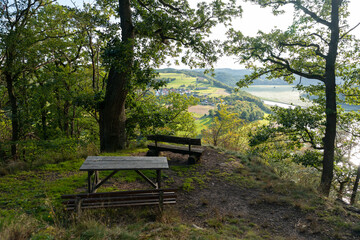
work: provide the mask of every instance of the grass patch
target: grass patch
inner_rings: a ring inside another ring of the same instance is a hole
[[[170,82],[167,84],[167,88],[181,88],[179,87],[185,85],[185,87],[188,87],[190,85],[196,85],[196,78],[188,76],[184,74],[174,73],[160,73],[160,77],[163,78],[175,78],[175,80]]]
[[[39,222],[35,219],[25,214],[22,214],[18,215],[13,215],[1,218],[0,219],[0,239],[9,240],[15,239],[17,240],[21,240],[34,239],[30,237],[33,235],[34,229],[38,228],[39,226]]]
[[[176,79],[168,83],[167,84],[166,88],[187,88],[191,85],[195,87],[201,89],[196,89],[192,90],[193,92],[203,96],[206,95],[210,97],[214,97],[225,96],[230,95],[225,89],[212,86],[210,83],[203,83],[205,82],[198,83],[196,82],[196,78],[180,73],[160,73],[160,78],[172,78]]]

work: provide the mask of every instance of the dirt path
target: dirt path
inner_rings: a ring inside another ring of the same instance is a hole
[[[201,163],[189,170],[190,174],[179,174],[169,169],[166,173],[168,177],[173,179],[172,187],[184,186],[184,182],[193,176],[193,183],[195,189],[187,191],[180,189],[176,208],[178,209],[182,219],[197,226],[202,227],[209,226],[209,219],[217,219],[224,222],[228,218],[233,219],[237,219],[245,225],[254,226],[260,231],[265,231],[279,239],[297,239],[301,240],[316,239],[360,239],[359,236],[354,236],[350,233],[341,233],[338,237],[334,237],[333,229],[324,222],[317,219],[313,212],[306,212],[280,200],[282,196],[271,192],[267,192],[260,188],[255,188],[244,186],[236,181],[232,181],[228,176],[237,171],[236,164],[238,160],[212,149],[207,148],[202,156]],[[186,157],[169,153],[164,154],[170,159],[170,165],[186,165]],[[202,178],[204,182],[199,181]]]
[[[349,227],[345,232],[340,232],[321,218],[313,211],[305,210],[295,204],[283,200],[284,196],[262,186],[261,173],[252,172],[241,165],[241,160],[213,149],[206,147],[199,164],[187,166],[187,156],[167,152],[162,155],[168,157],[171,169],[164,171],[163,182],[168,187],[179,188],[177,203],[173,208],[183,221],[200,229],[211,227],[216,228],[221,225],[236,222],[236,227],[258,232],[272,237],[266,239],[302,240],[323,239],[360,239],[360,236],[350,232]],[[122,184],[117,187],[124,189],[139,189],[148,188],[147,184],[143,182],[119,183],[108,181],[112,185]],[[266,167],[258,169],[262,171]],[[347,215],[341,217],[347,219]],[[270,184],[272,180],[268,180]]]

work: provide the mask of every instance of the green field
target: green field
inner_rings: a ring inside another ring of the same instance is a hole
[[[166,87],[169,88],[179,88],[182,86],[188,87],[191,85],[195,86],[198,88],[208,88],[206,89],[196,90],[192,90],[195,92],[199,95],[202,96],[207,95],[205,96],[213,97],[226,96],[230,94],[224,90],[226,89],[211,86],[210,84],[204,83],[196,83],[196,78],[184,74],[176,73],[160,73],[160,78],[175,78],[175,80],[168,83]]]
[[[179,88],[180,86],[184,85],[187,87],[190,85],[195,85],[196,83],[196,78],[188,76],[184,74],[176,73],[160,73],[160,78],[173,78],[177,79],[167,84],[167,87],[171,88],[171,87],[175,88]]]

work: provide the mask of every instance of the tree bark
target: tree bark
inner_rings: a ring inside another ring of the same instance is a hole
[[[341,4],[341,0],[332,0],[331,24],[330,25],[331,37],[329,45],[329,48],[326,60],[325,75],[325,83],[326,91],[325,89],[326,99],[326,108],[325,112],[326,114],[325,135],[323,141],[324,145],[323,164],[323,168],[319,190],[323,195],[328,196],[330,192],[331,184],[333,178],[334,160],[335,141],[336,133],[337,118],[336,95],[336,82],[335,67],[337,55],[339,39],[339,9]]]
[[[337,199],[338,199],[342,200],[343,198],[345,188],[346,184],[350,181],[348,179],[344,181],[339,181],[339,189],[337,193]]]
[[[4,73],[5,76],[7,89],[9,97],[9,99],[11,107],[11,113],[12,133],[11,154],[11,156],[15,159],[16,159],[17,151],[17,142],[19,139],[20,126],[18,114],[18,108],[16,95],[15,95],[13,86],[14,80],[12,75],[9,71]]]
[[[134,31],[131,16],[132,14],[129,0],[119,0],[119,12],[121,24],[121,33],[122,38],[120,43],[126,50],[121,52],[120,61],[123,65],[119,67],[119,61],[115,61],[111,67],[109,72],[105,98],[100,110],[100,148],[102,152],[114,152],[125,148],[126,144],[126,131],[125,126],[126,122],[125,103],[128,92],[128,86],[130,82],[134,58],[134,47],[133,43],[134,37]]]
[[[354,185],[352,192],[351,198],[350,200],[350,204],[353,205],[355,203],[358,187],[360,176],[360,166],[359,164],[357,171],[356,179]]]
[[[42,132],[42,136],[43,140],[47,140],[48,136],[47,135],[47,113],[45,109],[45,103],[42,102],[41,105],[41,118]]]

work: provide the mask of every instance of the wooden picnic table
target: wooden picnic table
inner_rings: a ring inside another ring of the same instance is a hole
[[[166,157],[135,156],[134,156],[88,156],[80,168],[80,171],[88,171],[88,192],[93,193],[102,185],[116,173],[121,170],[134,170],[142,177],[152,186],[157,189],[161,189],[161,170],[169,168],[168,163]],[[155,183],[141,172],[141,170],[156,170],[156,181]],[[107,171],[109,170],[113,171],[101,181],[99,178],[99,171]]]

